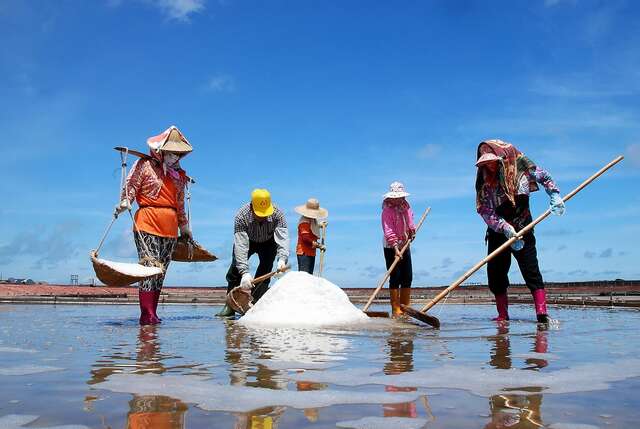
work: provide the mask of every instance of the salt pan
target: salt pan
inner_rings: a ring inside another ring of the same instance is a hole
[[[21,428],[38,419],[40,416],[30,415],[19,415],[11,414],[0,417],[0,429],[16,429]],[[86,426],[82,425],[62,425],[64,426],[45,427],[41,427],[41,429],[90,429]]]
[[[299,409],[324,407],[342,404],[392,404],[416,401],[423,394],[419,392],[367,392],[343,390],[293,391],[230,385],[219,385],[209,380],[198,377],[150,374],[141,375],[131,374],[112,374],[106,381],[92,386],[116,392],[143,395],[164,395],[189,403],[194,403],[203,409],[213,411],[246,412],[271,406],[288,406]]]
[[[304,272],[291,272],[286,274],[273,285],[270,290],[238,321],[247,326],[291,326],[300,327],[344,325],[367,322],[369,318],[352,304],[346,294],[338,286],[323,278],[316,277]]]
[[[26,365],[19,365],[21,366],[8,367],[0,368],[0,375],[7,376],[16,376],[36,374],[45,372],[60,371],[64,369],[62,368],[50,366]]]
[[[556,394],[605,390],[610,389],[610,383],[640,376],[640,359],[623,359],[609,362],[581,364],[553,371],[525,371],[517,369],[478,368],[459,365],[448,365],[395,375],[380,375],[379,369],[371,368],[340,369],[319,371],[313,370],[288,376],[295,381],[305,381],[321,383],[330,383],[345,386],[357,386],[370,384],[433,388],[456,389],[466,390],[480,396],[489,396],[506,393],[528,395],[540,393],[531,391],[530,387],[538,387],[546,394]]]
[[[394,417],[366,417],[356,420],[339,422],[335,425],[340,428],[353,429],[386,429],[390,428],[399,429],[421,429],[427,424],[428,420],[420,418]]]

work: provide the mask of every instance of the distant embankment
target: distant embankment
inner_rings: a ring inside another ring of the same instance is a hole
[[[138,292],[136,287],[121,287],[53,285],[0,284],[0,302],[9,303],[80,303],[103,304],[125,303],[137,304]],[[640,307],[640,280],[618,280],[614,281],[596,281],[561,283],[546,282],[549,303],[572,305],[584,305],[625,306]],[[224,302],[227,287],[164,287],[160,300],[165,303],[188,304],[203,304],[218,305]],[[451,293],[446,302],[451,303],[490,303],[493,297],[485,284],[462,286]],[[424,303],[443,290],[445,286],[439,287],[412,287],[413,303]],[[531,302],[531,296],[525,285],[515,284],[509,288],[510,301],[514,303]],[[351,301],[357,304],[366,302],[374,288],[344,288]],[[388,288],[383,288],[377,298],[375,303],[388,303]]]

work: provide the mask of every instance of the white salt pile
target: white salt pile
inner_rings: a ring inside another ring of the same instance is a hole
[[[257,326],[283,326],[310,327],[342,325],[368,321],[368,316],[354,306],[341,288],[325,279],[313,276],[305,272],[289,272],[276,282],[264,296],[238,321],[243,324]]]
[[[125,275],[136,277],[147,277],[162,274],[162,269],[157,267],[149,267],[134,263],[125,263],[119,262],[109,261],[102,259],[97,259],[98,262],[104,265],[109,267],[114,270]]]

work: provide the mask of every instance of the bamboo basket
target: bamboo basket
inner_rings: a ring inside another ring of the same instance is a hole
[[[172,260],[178,262],[209,262],[217,260],[218,258],[198,243],[193,240],[184,239],[180,237],[177,242],[176,246],[172,255]]]
[[[163,270],[158,267],[149,267],[138,264],[128,263],[114,262],[98,258],[96,251],[91,251],[90,256],[96,276],[101,282],[108,286],[117,287],[121,287],[128,286],[149,277],[162,274]]]

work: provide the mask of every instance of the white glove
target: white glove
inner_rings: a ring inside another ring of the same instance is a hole
[[[516,236],[516,232],[512,225],[507,224],[507,225],[504,229],[504,233],[507,238],[509,239],[515,236]],[[517,239],[512,245],[511,243],[511,248],[516,251],[517,251],[521,250],[524,246],[524,241],[521,239]]]
[[[180,236],[188,238],[188,240],[193,240],[192,233],[187,223],[184,225],[180,226]]]
[[[130,210],[131,210],[132,207],[128,200],[124,199],[119,203],[119,204],[115,206],[114,211],[114,215],[117,216],[125,211]]]
[[[277,263],[277,271],[283,271],[286,266],[286,262],[284,259],[280,258]]]
[[[253,277],[250,273],[247,273],[243,274],[241,279],[240,286],[243,289],[247,290],[251,290],[253,287]]]

